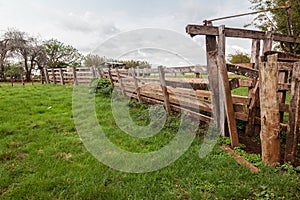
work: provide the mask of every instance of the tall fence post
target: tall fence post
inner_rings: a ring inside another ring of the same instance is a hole
[[[261,120],[261,134],[260,132],[262,155],[262,159],[264,163],[270,166],[275,166],[280,160],[280,140],[279,136],[280,132],[280,117],[279,110],[278,87],[278,70],[277,55],[269,55],[267,63],[263,62],[259,66],[260,96]]]
[[[235,113],[233,106],[233,102],[232,98],[231,91],[229,84],[228,74],[227,69],[225,57],[225,27],[224,25],[219,27],[218,46],[218,55],[217,60],[219,73],[222,85],[219,87],[223,89],[223,91],[220,96],[223,100],[225,104],[226,115],[230,138],[232,147],[237,147],[239,144],[237,128],[236,126]],[[220,117],[224,119],[225,115],[221,116]],[[220,104],[222,100],[220,98]]]
[[[78,85],[78,81],[77,76],[76,69],[73,65],[72,69],[73,77],[73,84],[77,86]]]
[[[136,77],[134,69],[132,68],[133,71],[132,76],[134,80],[135,87],[137,95],[137,96],[139,103],[142,103],[141,93],[140,92],[140,88],[138,84],[138,81]]]
[[[285,162],[290,162],[294,165],[296,158],[297,154],[298,142],[300,136],[300,132],[299,128],[300,124],[300,93],[300,62],[294,64],[292,77],[291,88],[290,102],[289,115],[289,124],[286,139]]]
[[[62,68],[59,68],[60,81],[61,85],[64,85],[64,79],[63,72]]]
[[[260,40],[256,39],[253,39],[252,42],[251,58],[251,63],[253,63],[254,67],[252,68],[257,69],[258,69],[259,65],[260,48]]]
[[[217,128],[221,128],[220,119],[220,107],[219,94],[219,77],[217,61],[217,47],[216,36],[210,35],[206,35],[206,43],[207,63],[207,68],[210,91],[212,92],[212,102],[213,118],[213,122]]]
[[[165,78],[165,74],[163,70],[163,68],[164,67],[160,66],[158,68],[160,80],[162,91],[164,98],[165,110],[166,108],[167,113],[171,114],[171,108],[169,98],[169,94],[167,90],[167,87]]]

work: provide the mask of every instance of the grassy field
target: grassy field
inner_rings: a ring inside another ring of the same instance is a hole
[[[202,159],[198,158],[198,152],[203,141],[197,137],[188,150],[181,158],[167,167],[158,171],[140,174],[133,174],[116,171],[102,164],[89,153],[85,148],[77,134],[72,117],[72,93],[73,89],[71,86],[45,85],[40,84],[11,87],[7,84],[1,84],[0,93],[0,199],[300,199],[300,177],[293,171],[282,171],[261,166],[262,172],[253,175],[247,168],[239,166],[232,157],[216,146],[209,156]],[[148,151],[157,149],[167,144],[178,128],[179,116],[172,116],[168,118],[162,133],[151,139],[133,139],[121,131],[114,122],[110,107],[110,98],[96,96],[97,104],[96,108],[99,122],[104,128],[108,137],[117,145],[127,150],[136,151],[143,149]],[[139,123],[146,124],[148,120],[147,106],[142,106],[136,103],[131,103],[131,115]],[[199,129],[199,133],[205,131]]]

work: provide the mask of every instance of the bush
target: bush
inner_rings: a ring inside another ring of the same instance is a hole
[[[90,83],[90,93],[102,94],[104,96],[110,96],[112,94],[113,88],[113,87],[110,82],[109,79],[92,79]]]

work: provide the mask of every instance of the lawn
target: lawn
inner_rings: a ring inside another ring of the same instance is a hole
[[[7,84],[0,84],[0,199],[300,199],[300,176],[293,171],[281,171],[261,166],[261,173],[252,174],[247,168],[238,165],[232,157],[216,146],[210,154],[204,158],[200,159],[198,153],[202,143],[201,137],[196,137],[187,152],[175,162],[160,170],[147,173],[128,173],[117,171],[106,166],[93,157],[86,149],[77,133],[73,120],[72,105],[72,86],[48,85],[19,85],[12,87]],[[96,99],[96,109],[99,122],[102,126],[108,138],[115,144],[128,151],[140,152],[157,150],[167,144],[177,130],[179,122],[179,117],[174,115],[167,118],[165,126],[161,132],[153,138],[141,139],[130,137],[122,132],[115,123],[110,106],[111,99],[97,94]],[[132,102],[130,112],[132,117],[137,123],[146,125],[149,121],[147,106]],[[198,130],[199,135],[206,130]]]

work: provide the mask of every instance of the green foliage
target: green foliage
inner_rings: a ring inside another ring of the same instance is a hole
[[[233,64],[246,63],[250,63],[250,58],[248,54],[237,51],[236,52],[235,54],[230,54],[228,57],[228,61]]]
[[[99,66],[105,62],[106,61],[105,57],[101,57],[98,55],[89,54],[85,56],[84,59],[84,66],[87,67]]]
[[[218,141],[219,144],[223,144],[230,145],[231,143],[231,141],[229,137],[220,137]]]
[[[234,148],[235,152],[243,157],[248,161],[256,166],[261,166],[262,164],[261,156],[258,154],[249,154],[244,150],[242,149],[246,147],[245,146],[241,145],[243,146],[237,147]]]
[[[252,22],[252,23],[245,26],[253,25],[258,28],[264,31],[266,31],[270,29],[272,29],[276,32],[284,34],[288,34],[288,29],[287,20],[286,9],[277,9],[268,12],[264,12],[259,14]],[[266,0],[249,0],[249,1],[252,5],[251,9],[257,11],[266,10],[279,7],[280,6],[285,6],[285,4],[286,0],[272,0],[274,1]],[[295,36],[299,36],[300,34],[300,1],[298,0],[290,0],[291,4],[291,15],[294,34]],[[290,50],[289,45],[285,45],[285,49]],[[300,49],[298,46],[297,53],[300,53]]]
[[[79,51],[75,48],[69,45],[65,45],[65,44],[55,39],[51,39],[49,40],[44,42],[44,45],[46,49],[48,59],[48,63],[47,63],[50,68],[57,68],[71,66],[80,66],[81,60],[82,62],[83,57]]]
[[[9,77],[14,77],[16,79],[21,79],[21,73],[22,75],[24,73],[24,69],[18,64],[11,64],[13,65],[8,65],[8,66],[5,70],[5,74],[11,76]]]
[[[104,96],[111,96],[112,90],[113,92],[113,87],[110,82],[109,79],[92,79],[90,83],[90,93],[95,93],[100,94]]]

